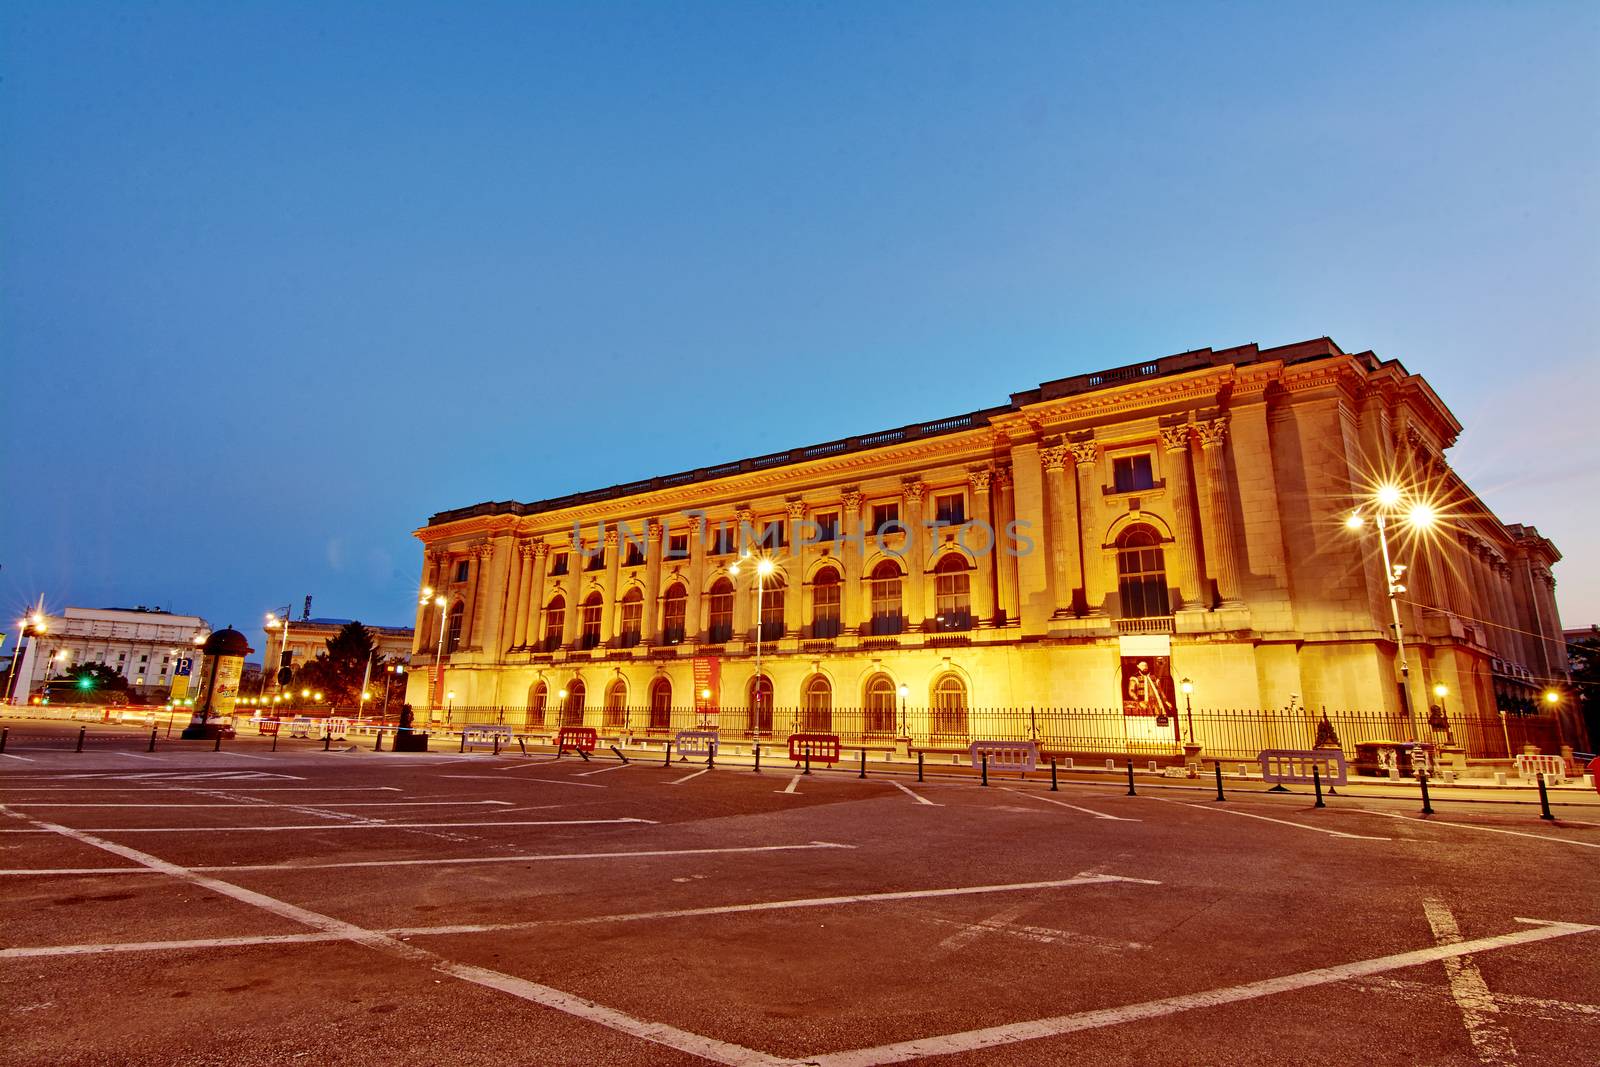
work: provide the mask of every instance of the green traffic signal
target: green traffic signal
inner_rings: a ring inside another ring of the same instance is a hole
[[[93,679],[88,676],[82,676],[78,681],[78,688],[85,690],[92,689],[94,684]]]

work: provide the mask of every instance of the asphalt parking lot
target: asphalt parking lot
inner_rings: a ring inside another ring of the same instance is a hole
[[[210,746],[70,751],[12,746],[0,764],[0,890],[7,900],[0,963],[0,1062],[25,1064],[871,1064],[928,1060],[940,1063],[1593,1063],[1600,1019],[1600,807],[1563,807],[1551,823],[1525,805],[1444,802],[1425,820],[1412,799],[1344,795],[1315,810],[1309,796],[1234,791],[1220,804],[1206,784],[1140,781],[1137,797],[1115,776],[1076,776],[1051,793],[1048,777],[938,778],[844,771],[797,775],[787,763],[751,767],[457,753],[402,755],[299,745],[273,752],[262,743]]]

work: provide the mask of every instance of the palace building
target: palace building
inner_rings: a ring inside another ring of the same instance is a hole
[[[1197,708],[1361,710],[1402,717],[1550,714],[1541,694],[1564,679],[1567,664],[1550,572],[1560,553],[1530,525],[1502,522],[1453,471],[1445,456],[1463,428],[1423,378],[1369,352],[1347,353],[1326,338],[1274,348],[1204,349],[1044,383],[980,411],[530,503],[493,502],[437,513],[416,534],[425,547],[408,698],[416,708],[473,719],[481,707],[516,725],[667,726],[671,709],[689,707],[727,728],[782,733],[833,709],[861,711],[865,731],[963,733],[970,709],[1093,708],[1166,722],[1180,677]]]

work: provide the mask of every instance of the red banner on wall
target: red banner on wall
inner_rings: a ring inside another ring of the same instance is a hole
[[[700,657],[693,658],[694,707],[698,713],[715,713],[719,705],[720,697],[720,657]]]

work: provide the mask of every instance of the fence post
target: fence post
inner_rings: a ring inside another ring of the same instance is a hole
[[[77,739],[76,747],[76,751],[81,753],[83,751],[83,747],[86,734],[86,727],[80,726],[80,732]]]
[[[1130,758],[1127,765],[1128,790],[1127,795],[1132,796],[1136,795],[1134,776],[1134,769],[1133,762]]]
[[[918,778],[917,779],[919,783],[924,781],[924,754],[922,750],[918,750],[917,755]]]
[[[157,728],[153,727],[147,747],[147,752],[154,752],[157,739]],[[3,750],[3,742],[0,742],[0,750]]]
[[[1540,819],[1551,821],[1555,820],[1550,808],[1544,772],[1537,772],[1537,782],[1541,808]]]
[[[1418,779],[1420,784],[1422,797],[1422,805],[1421,813],[1427,815],[1434,814],[1430,800],[1428,786],[1428,775],[1424,772],[1419,772]]]
[[[1214,764],[1217,801],[1225,801],[1221,764],[1221,760],[1216,760]]]
[[[1315,795],[1315,800],[1314,807],[1319,808],[1323,808],[1326,806],[1323,799],[1319,768],[1315,764],[1312,768],[1313,774],[1313,783]]]
[[[1058,791],[1057,776],[1057,764],[1056,760],[1053,756],[1051,759],[1051,791]]]

